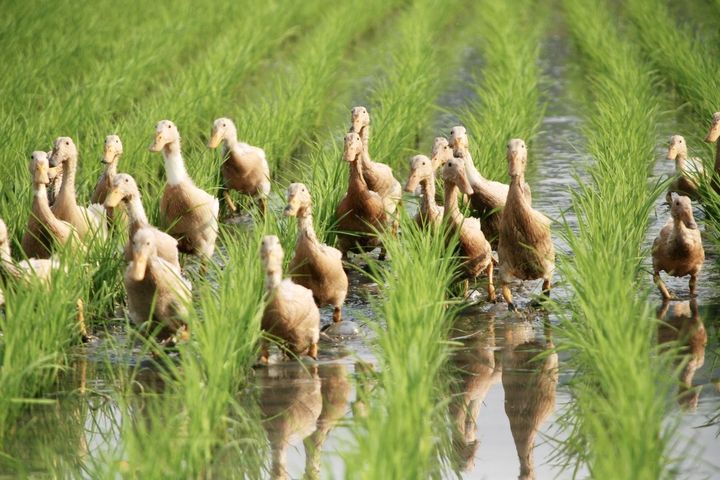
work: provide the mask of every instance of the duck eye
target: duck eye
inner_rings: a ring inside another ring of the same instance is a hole
[[[222,127],[226,127],[226,124],[224,123],[223,122]]]
[[[65,144],[69,146],[70,142],[69,144],[69,141],[66,141]]]

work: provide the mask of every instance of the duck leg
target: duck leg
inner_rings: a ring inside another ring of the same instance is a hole
[[[660,272],[656,271],[653,276],[654,282],[658,287],[664,299],[668,300],[673,299],[673,297],[668,290],[665,284],[660,276]]]
[[[342,314],[341,307],[337,305],[334,309],[333,318],[333,322],[336,323],[340,323],[342,320]]]
[[[691,274],[689,282],[689,286],[690,294],[691,297],[695,297],[697,296],[696,291],[697,279],[697,275],[695,274]]]
[[[508,285],[507,284],[503,284],[501,288],[503,298],[506,302],[508,306],[508,310],[511,311],[516,311],[517,309],[513,302],[513,299],[511,291]]]
[[[261,364],[267,365],[269,361],[269,348],[268,344],[266,340],[261,340],[261,349],[260,356],[259,360]]]
[[[491,261],[486,270],[486,273],[488,277],[488,284],[487,288],[488,294],[488,301],[494,303],[496,300],[496,293],[493,281],[494,265],[492,261]]]
[[[228,189],[227,188],[223,188],[223,197],[224,202],[228,208],[233,214],[237,212],[237,208],[230,195],[230,193]]]
[[[313,343],[309,348],[308,352],[308,356],[310,356],[313,360],[317,360],[318,354],[318,347],[317,343]]]
[[[552,287],[551,283],[551,279],[548,278],[543,280],[542,289],[542,294],[547,298],[551,297],[550,296],[550,291]]]

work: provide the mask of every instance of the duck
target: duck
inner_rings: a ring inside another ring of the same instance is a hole
[[[287,205],[284,211],[284,216],[297,217],[299,228],[294,254],[289,266],[291,277],[295,283],[311,290],[316,303],[319,308],[331,304],[334,308],[333,321],[338,324],[342,319],[342,309],[348,290],[348,279],[343,267],[342,254],[339,250],[319,242],[313,226],[312,205],[311,196],[307,187],[301,183],[292,183],[287,189]]]
[[[473,192],[469,197],[473,208],[482,220],[483,231],[495,250],[499,241],[499,231],[501,214],[507,200],[507,196],[510,188],[508,184],[487,179],[481,175],[475,166],[469,148],[469,141],[466,128],[462,126],[455,126],[450,131],[449,143],[453,150],[454,156],[463,159],[467,173]],[[531,195],[530,188],[526,183],[523,191],[531,203]]]
[[[716,143],[716,151],[714,168],[715,176],[720,175],[720,141],[717,140],[720,138],[720,112],[714,112],[712,118],[711,125],[705,140],[707,143]],[[716,179],[713,183],[714,189],[720,193],[720,183]]]
[[[382,198],[388,214],[392,215],[396,210],[399,203],[402,197],[402,187],[398,180],[394,177],[391,167],[385,164],[373,161],[369,154],[369,141],[370,119],[368,110],[362,106],[357,106],[351,109],[351,126],[349,132],[359,134],[361,139],[363,147],[362,152],[363,172],[363,176],[370,190],[377,192]]]
[[[79,236],[73,225],[56,217],[48,203],[47,186],[50,182],[48,174],[49,167],[48,154],[44,151],[35,151],[31,154],[30,169],[33,179],[33,199],[32,208],[27,227],[21,243],[24,254],[29,258],[47,259],[51,257],[55,242],[61,245],[65,245],[71,242],[78,244]]]
[[[48,280],[53,272],[61,267],[58,260],[53,258],[49,259],[28,258],[19,262],[14,261],[11,254],[11,249],[7,226],[4,221],[0,218],[0,269],[4,270],[9,277],[17,280],[35,278],[42,280]]]
[[[488,276],[488,284],[487,288],[488,300],[492,302],[496,300],[495,288],[493,282],[494,266],[491,247],[482,231],[480,221],[473,217],[465,218],[458,208],[458,191],[470,195],[473,191],[466,174],[464,162],[458,158],[447,161],[443,167],[442,174],[445,187],[445,203],[443,220],[449,226],[450,231],[458,234],[459,253],[465,260],[462,265],[465,272],[465,295],[467,295],[469,279],[473,279],[483,272]]]
[[[265,291],[267,299],[261,322],[262,330],[277,338],[287,350],[296,355],[306,354],[313,359],[317,360],[320,329],[320,315],[311,290],[295,283],[290,279],[282,279],[282,266],[284,253],[277,235],[268,235],[263,238],[261,246],[261,256],[265,271]],[[261,351],[260,362],[267,364],[269,360],[268,342],[264,340],[261,345]]]
[[[148,220],[142,202],[140,193],[135,179],[129,174],[120,173],[114,176],[111,187],[105,196],[104,205],[107,210],[115,209],[121,202],[125,207],[129,220],[129,233],[124,253],[126,262],[132,261],[133,255],[133,239],[138,230],[147,229],[153,233],[158,256],[171,265],[179,269],[178,242],[175,238],[151,225]]]
[[[659,233],[653,243],[652,250],[653,278],[664,300],[673,298],[662,280],[660,272],[664,271],[671,276],[680,277],[690,275],[689,288],[691,298],[696,295],[697,277],[703,266],[705,255],[700,232],[694,219],[691,201],[689,197],[679,195],[673,192],[671,196],[670,217]]]
[[[454,153],[453,149],[450,145],[448,139],[441,136],[439,136],[434,139],[432,149],[432,154],[431,159],[433,171],[437,171],[438,168],[444,165],[446,161],[454,158]]]
[[[519,479],[527,480],[536,479],[534,456],[535,439],[540,428],[554,410],[556,398],[556,390],[559,378],[558,369],[558,355],[555,351],[551,336],[547,334],[545,342],[537,341],[532,326],[527,322],[505,326],[505,344],[502,354],[503,369],[502,374],[502,383],[505,396],[504,406],[515,445],[520,466]]]
[[[214,149],[223,143],[222,154],[224,161],[221,167],[221,172],[223,180],[223,198],[230,210],[236,213],[237,209],[229,194],[229,190],[235,190],[255,198],[262,213],[265,214],[267,209],[267,199],[271,188],[269,167],[265,152],[262,148],[257,147],[238,141],[236,126],[231,119],[223,117],[214,120],[208,147]]]
[[[350,172],[347,193],[341,200],[336,209],[337,227],[340,232],[337,236],[337,246],[345,259],[349,251],[358,249],[373,248],[380,245],[380,241],[376,233],[383,230],[388,222],[388,215],[382,198],[376,191],[370,190],[363,174],[364,164],[362,160],[363,148],[360,136],[356,133],[351,132],[344,137],[344,147],[343,160],[349,163]]]
[[[167,180],[160,204],[160,214],[161,226],[167,229],[168,233],[177,239],[179,251],[204,257],[208,259],[212,257],[218,232],[219,200],[196,186],[187,173],[181,151],[180,136],[176,125],[168,120],[162,120],[156,126],[155,138],[149,149],[153,152],[162,152]]]
[[[91,203],[104,204],[107,195],[113,186],[113,180],[117,173],[118,162],[123,153],[123,145],[118,135],[109,135],[105,138],[103,155],[100,161],[105,165],[105,169],[98,180],[91,196]],[[115,217],[112,207],[105,207],[108,219],[111,220]]]
[[[101,238],[105,238],[107,233],[106,224],[106,214],[102,205],[95,203],[86,208],[78,205],[76,195],[75,184],[78,156],[78,150],[71,137],[59,137],[55,140],[50,160],[51,165],[62,165],[62,182],[60,190],[52,207],[52,211],[56,217],[69,223],[75,228],[81,238],[86,238],[90,235],[97,235]]]
[[[666,200],[670,204],[670,193],[675,192],[679,194],[688,196],[691,198],[698,199],[699,192],[698,188],[698,179],[703,176],[704,170],[702,160],[698,158],[688,158],[687,144],[683,136],[679,135],[674,135],[670,137],[667,156],[667,160],[674,160],[675,164],[677,177],[670,185]]]
[[[179,268],[162,259],[158,254],[155,233],[150,228],[140,228],[132,237],[132,259],[125,270],[124,283],[127,294],[127,303],[130,320],[137,326],[146,327],[148,332],[152,332],[159,343],[169,345],[187,337],[188,331],[186,320],[191,299],[191,285],[182,275]]]
[[[507,156],[511,180],[506,204],[501,217],[498,250],[502,295],[511,311],[516,310],[509,285],[514,279],[525,280],[543,279],[542,289],[545,296],[550,296],[552,273],[554,269],[555,251],[551,236],[550,220],[540,212],[532,208],[530,197],[524,191],[526,184],[524,178],[527,161],[527,148],[523,139],[511,139],[507,146]]]
[[[410,169],[404,191],[412,193],[416,191],[418,184],[421,188],[422,200],[419,209],[415,217],[416,223],[422,227],[437,227],[441,225],[443,220],[444,209],[442,206],[438,206],[435,200],[435,169],[433,161],[425,155],[415,155],[410,161]]]

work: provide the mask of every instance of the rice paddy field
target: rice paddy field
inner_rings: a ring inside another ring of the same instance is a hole
[[[233,118],[241,141],[264,148],[273,181],[265,216],[249,198],[233,195],[240,211],[233,215],[222,201],[216,251],[208,263],[182,254],[182,272],[192,284],[188,340],[166,349],[130,321],[124,284],[127,225],[118,218],[106,238],[92,237],[82,249],[71,243],[54,252],[61,265],[47,282],[32,278],[20,282],[2,269],[0,279],[0,478],[200,478],[503,479],[586,478],[613,479],[720,478],[720,196],[713,176],[702,179],[693,209],[706,254],[695,297],[690,297],[686,278],[662,277],[679,299],[664,302],[652,280],[651,245],[670,215],[665,193],[675,177],[675,163],[667,158],[669,136],[684,135],[691,154],[713,172],[716,145],[704,141],[720,102],[720,2],[716,0],[435,0],[177,1],[161,4],[136,0],[80,2],[5,1],[0,8],[0,217],[7,225],[14,263],[24,258],[21,245],[35,195],[28,167],[32,151],[50,151],[56,137],[71,136],[78,148],[77,199],[86,206],[101,171],[104,137],[116,133],[125,147],[117,169],[135,177],[150,224],[158,225],[166,176],[160,154],[149,151],[159,120],[171,119],[179,129],[186,168],[197,186],[221,198],[221,152],[208,148],[214,119]],[[318,359],[283,355],[273,346],[268,364],[260,363],[265,274],[259,248],[265,235],[277,235],[285,251],[285,272],[299,232],[296,219],[283,215],[288,185],[302,181],[312,194],[315,231],[321,242],[335,245],[339,232],[335,208],[347,191],[349,174],[342,152],[352,106],[365,105],[371,116],[370,157],[389,166],[403,186],[414,154],[430,155],[434,139],[464,125],[475,166],[488,179],[509,183],[506,148],[509,138],[524,138],[529,154],[526,179],[532,190],[532,206],[548,217],[557,255],[550,300],[543,299],[539,280],[513,284],[515,312],[504,301],[486,302],[484,276],[464,294],[455,236],[419,227],[413,220],[421,199],[406,191],[394,218],[399,233],[381,232],[383,249],[352,256],[346,263],[349,286],[341,324],[333,324],[333,307],[322,307]]]

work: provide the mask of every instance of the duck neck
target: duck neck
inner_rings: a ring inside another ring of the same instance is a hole
[[[682,220],[678,219],[673,219],[673,230],[676,237],[684,237],[689,229],[687,228]]]
[[[360,137],[363,145],[363,152],[367,157],[369,160],[369,133],[370,129],[369,125],[365,125],[361,130],[359,134]]]
[[[363,166],[362,153],[358,153],[354,160],[350,162],[350,173],[349,186],[348,191],[361,192],[368,190],[367,184],[363,176]]]
[[[466,147],[461,147],[460,151],[460,156],[463,160],[467,176],[469,181],[475,190],[477,184],[487,181],[479,172],[475,166],[472,157],[468,148]]]
[[[425,212],[425,213],[433,211],[437,206],[435,200],[435,182],[434,175],[429,176],[420,181],[421,186],[423,191],[423,194],[421,206],[421,210]]]
[[[167,183],[170,185],[178,185],[187,180],[188,176],[182,156],[181,151],[180,144],[177,140],[165,145],[163,149],[164,164],[167,178]]]
[[[75,183],[77,164],[77,155],[71,155],[62,164],[62,181],[59,194],[57,198],[58,202],[66,205],[76,203],[76,196]],[[43,189],[45,189],[45,185],[43,185]]]
[[[444,197],[445,203],[444,217],[452,219],[453,224],[457,225],[461,223],[462,219],[462,215],[459,210],[458,203],[458,188],[453,182],[445,181],[445,193]]]
[[[55,218],[50,208],[47,195],[47,186],[42,183],[34,183],[33,214],[40,220],[47,223],[54,222]]]
[[[227,132],[224,137],[224,141],[226,150],[229,151],[231,150],[239,144],[236,131],[232,130]]]
[[[279,286],[282,281],[282,273],[281,266],[277,265],[279,266],[267,267],[265,277],[265,287],[267,292],[270,293],[276,290]]]
[[[298,213],[298,222],[300,234],[305,237],[313,243],[317,243],[317,239],[313,224],[313,217],[309,206],[304,209]]]
[[[509,189],[510,191],[515,190],[519,192],[521,198],[524,198],[524,189],[525,181],[524,172],[515,176],[511,177],[510,185]]]
[[[133,195],[126,203],[128,215],[130,222],[130,228],[132,236],[138,230],[148,225],[149,224],[141,199],[138,195]]]
[[[116,159],[111,162],[112,163],[107,164],[105,172],[106,176],[111,182],[117,173],[117,163],[118,165],[117,159]]]

